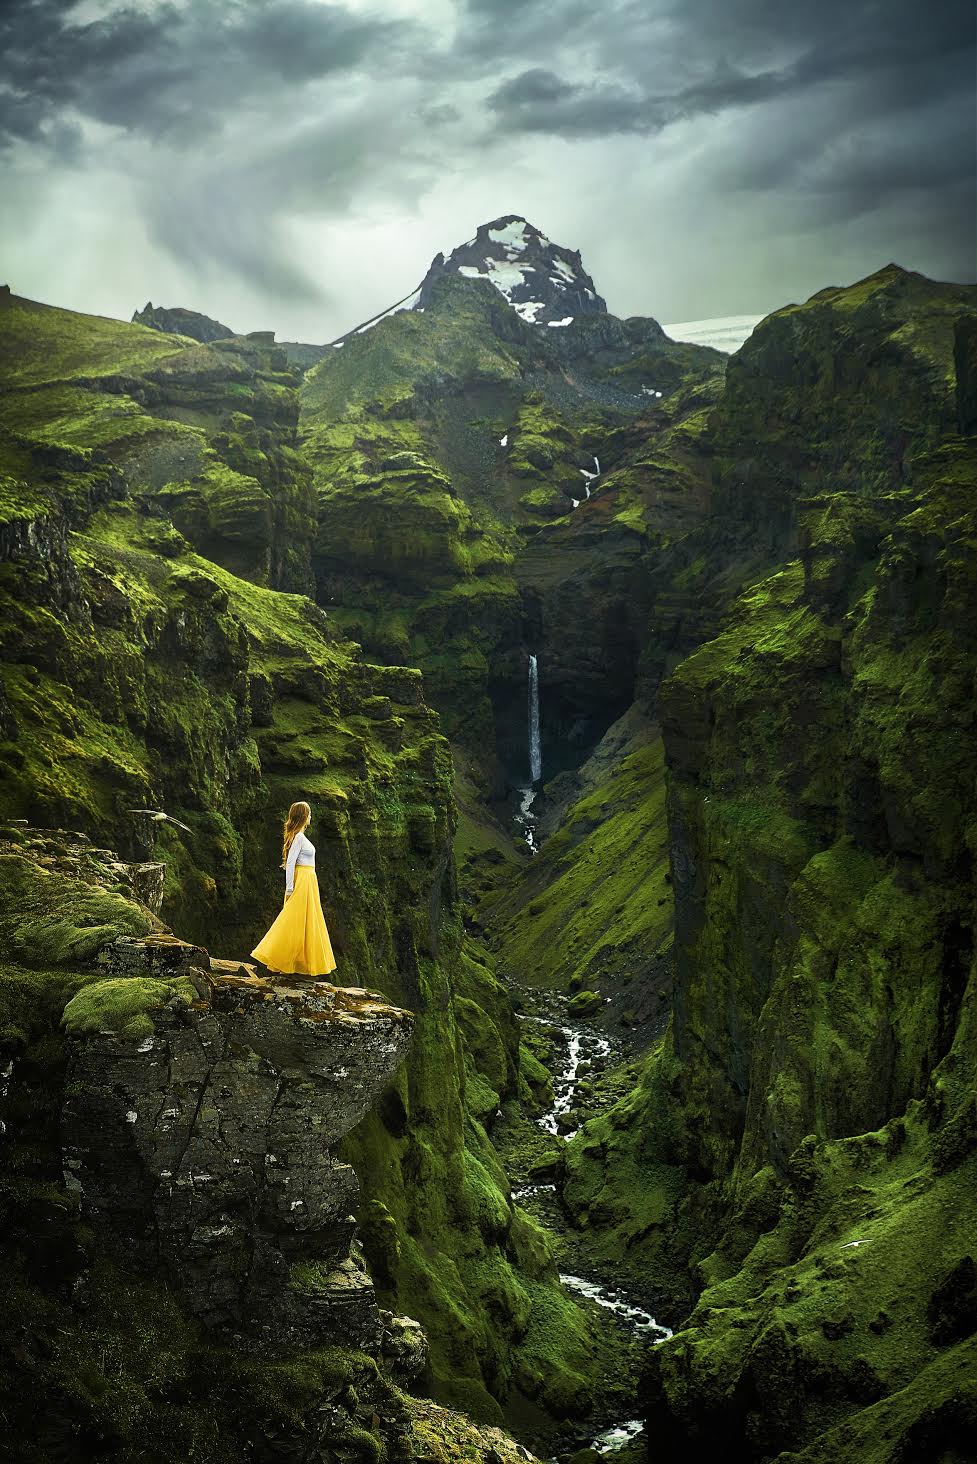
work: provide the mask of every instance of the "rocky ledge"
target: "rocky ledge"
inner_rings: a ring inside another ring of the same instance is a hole
[[[335,1144],[362,1118],[406,1053],[413,1018],[370,990],[335,987],[326,981],[262,977],[252,965],[211,958],[206,951],[163,932],[118,937],[98,953],[106,978],[82,989],[67,1006],[63,1021],[71,1039],[62,1128],[66,1176],[88,1215],[137,1263],[160,1269],[193,1312],[212,1328],[253,1339],[344,1342],[375,1352],[381,1341],[381,1324],[369,1275],[350,1257],[358,1184],[352,1168],[333,1159]]]
[[[407,1053],[414,1015],[389,1004],[380,993],[299,977],[271,976],[244,962],[212,958],[205,948],[180,939],[158,918],[164,865],[128,863],[77,831],[35,828],[19,820],[0,829],[3,892],[0,926],[10,954],[44,967],[67,962],[76,971],[61,1021],[67,1047],[60,1132],[65,1179],[86,1218],[117,1260],[160,1275],[203,1323],[220,1334],[247,1341],[347,1344],[376,1354],[386,1343],[369,1275],[352,1253],[358,1185],[354,1169],[333,1159],[336,1144],[363,1118]]]
[[[254,1464],[364,1464],[478,1459],[515,1464],[532,1456],[505,1435],[403,1390],[431,1386],[428,1340],[419,1322],[379,1308],[355,1235],[356,1174],[334,1158],[337,1144],[376,1101],[407,1050],[414,1018],[373,991],[311,979],[276,977],[178,938],[156,915],[165,869],[159,864],[132,865],[77,831],[34,827],[21,820],[0,825],[0,1261],[6,1284],[0,1313],[0,1409],[10,1438],[37,1441],[37,1464],[63,1458],[252,1460]]]

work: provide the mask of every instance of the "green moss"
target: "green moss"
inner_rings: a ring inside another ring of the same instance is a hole
[[[122,896],[95,888],[88,882],[37,866],[31,857],[10,853],[0,855],[0,929],[8,954],[24,964],[41,967],[90,962],[102,947],[121,935],[141,935],[153,928],[150,915]]]
[[[164,1006],[190,1005],[197,997],[187,977],[170,980],[151,978],[127,977],[98,981],[87,985],[72,998],[65,1007],[63,1019],[66,1031],[74,1035],[85,1035],[109,1031],[131,1039],[149,1036],[153,1031],[152,1012]]]
[[[483,918],[491,918],[505,963],[525,981],[562,987],[578,977],[585,982],[624,976],[638,950],[646,957],[660,948],[670,929],[672,903],[668,884],[663,753],[660,738],[649,732],[641,744],[615,764],[594,790],[584,794],[569,809],[558,831],[548,838],[530,870],[510,889],[486,895]]]
[[[105,375],[152,365],[175,355],[191,344],[186,338],[163,334],[151,329],[100,316],[81,314],[13,296],[10,304],[3,308],[0,336],[0,376],[9,385],[21,387],[57,379]]]
[[[519,1054],[519,1098],[524,1107],[533,1114],[540,1114],[552,1107],[554,1094],[552,1078],[548,1070],[528,1046],[521,1044]]]
[[[78,989],[98,978],[96,972],[79,972],[63,968],[37,969],[20,966],[6,959],[0,966],[0,1041],[7,1052],[21,1052],[40,1036],[49,1039],[57,1030],[64,1007]]]
[[[410,416],[415,379],[473,376],[483,380],[510,381],[517,377],[520,369],[517,354],[495,335],[491,323],[496,293],[491,285],[445,277],[423,315],[405,309],[381,320],[364,333],[347,339],[341,349],[330,350],[306,375],[303,391],[303,420],[308,424],[340,418],[361,403],[380,403],[389,416]]]
[[[22,1357],[5,1376],[1,1402],[12,1433],[24,1441],[28,1464],[43,1464],[52,1457],[47,1436],[68,1428],[77,1445],[98,1452],[108,1447],[125,1464],[145,1459],[160,1464],[192,1459],[231,1464],[256,1434],[302,1438],[310,1415],[354,1381],[373,1390],[373,1406],[396,1410],[401,1395],[379,1379],[371,1360],[339,1349],[293,1351],[263,1347],[250,1354],[220,1347],[201,1334],[161,1284],[128,1276],[109,1261],[95,1261],[88,1280],[84,1315],[25,1275],[22,1262],[16,1263],[8,1290],[3,1329],[9,1345],[18,1337]],[[349,1422],[339,1427],[335,1444],[355,1449],[357,1458],[384,1458],[382,1442],[364,1428]],[[43,1388],[45,1425],[37,1429],[36,1387]],[[29,1371],[23,1353],[32,1348]]]
[[[826,1439],[846,1442],[856,1458],[911,1457],[897,1451],[926,1436],[949,1401],[947,1381],[958,1387],[968,1346],[944,1348],[934,1340],[927,1318],[932,1293],[968,1245],[969,1221],[963,1188],[974,1181],[958,1171],[947,1185],[928,1171],[926,1132],[914,1116],[898,1129],[806,1148],[797,1156],[795,1189],[782,1208],[774,1229],[761,1236],[738,1270],[704,1289],[686,1327],[654,1352],[654,1375],[676,1418],[695,1395],[697,1415],[689,1436],[700,1442],[721,1428],[725,1437],[762,1453],[788,1448],[792,1458],[822,1458]],[[876,1454],[873,1432],[885,1420],[888,1452]],[[762,1409],[739,1400],[762,1396]]]
[[[29,483],[22,478],[0,472],[0,522],[5,524],[21,519],[42,519],[51,514],[54,507],[53,495],[46,492],[42,485]]]
[[[562,1194],[577,1226],[586,1228],[588,1250],[597,1260],[610,1261],[631,1275],[654,1274],[659,1285],[666,1283],[681,1296],[686,1287],[670,1255],[677,1223],[677,1206],[684,1187],[678,1125],[670,1103],[669,1084],[676,1068],[667,1046],[659,1039],[647,1061],[638,1086],[604,1113],[586,1121],[564,1150],[566,1173]]]
[[[196,434],[180,426],[164,426],[128,395],[112,394],[58,383],[50,385],[31,384],[28,388],[7,393],[0,404],[0,425],[41,446],[67,448],[82,453],[128,445],[147,434],[171,441],[185,433],[196,440]]]

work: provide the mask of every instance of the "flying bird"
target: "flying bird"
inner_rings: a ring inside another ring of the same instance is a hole
[[[146,809],[131,809],[126,811],[133,815],[145,815],[157,823],[168,821],[187,832],[192,833],[192,830],[184,823],[172,816],[162,811]]]

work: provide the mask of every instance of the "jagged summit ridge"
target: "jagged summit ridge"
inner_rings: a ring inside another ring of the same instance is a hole
[[[170,308],[155,306],[149,300],[144,308],[133,313],[131,323],[140,324],[164,333],[185,335],[205,344],[215,340],[229,338],[237,334],[230,327],[200,312],[181,307]]]
[[[420,287],[414,308],[425,308],[435,280],[449,272],[488,279],[528,323],[556,327],[568,325],[579,314],[607,313],[606,302],[596,292],[593,280],[583,268],[580,253],[556,244],[525,218],[511,213],[479,226],[474,238],[454,248],[446,258],[439,250]]]

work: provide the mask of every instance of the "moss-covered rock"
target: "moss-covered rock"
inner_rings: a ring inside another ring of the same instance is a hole
[[[524,731],[525,644],[535,645],[550,666],[568,661],[601,619],[600,650],[578,656],[578,693],[562,674],[547,683],[566,690],[566,711],[552,698],[547,734],[557,741],[583,712],[597,716],[578,743],[594,742],[610,718],[597,711],[602,695],[620,713],[630,698],[645,607],[636,562],[650,541],[644,509],[659,501],[668,475],[682,479],[673,496],[699,510],[698,470],[678,465],[668,446],[659,450],[666,469],[651,483],[619,485],[598,512],[595,499],[577,533],[570,530],[574,499],[583,500],[598,457],[605,468],[644,448],[650,399],[631,380],[613,374],[651,347],[658,365],[669,367],[669,390],[722,369],[717,353],[670,342],[654,321],[589,317],[572,343],[563,331],[542,332],[521,319],[487,280],[446,273],[434,282],[424,311],[399,310],[327,352],[302,387],[302,424],[318,487],[320,523],[316,565],[319,601],[378,659],[407,659],[423,668],[432,702],[444,716],[447,732],[484,761],[498,794],[502,768],[521,770]],[[537,532],[550,525],[554,541]],[[656,427],[669,419],[658,409]]]
[[[325,910],[344,982],[384,992],[417,1015],[413,1056],[378,1108],[348,1141],[348,1156],[364,1177],[364,1233],[384,1299],[421,1320],[430,1337],[434,1386],[493,1418],[519,1376],[544,1405],[558,1408],[573,1394],[590,1345],[588,1324],[558,1286],[550,1261],[538,1259],[520,1276],[507,1178],[482,1127],[499,1095],[515,1091],[518,1042],[510,1008],[491,972],[464,951],[452,851],[455,818],[451,752],[415,669],[366,662],[301,588],[300,558],[312,548],[301,519],[305,468],[291,459],[298,406],[295,380],[268,342],[234,339],[200,346],[144,328],[56,311],[33,311],[20,334],[4,337],[5,447],[12,465],[10,528],[0,569],[4,817],[71,827],[128,855],[165,865],[161,914],[190,938],[227,953],[248,951],[276,913],[281,816],[297,796],[311,802]],[[8,955],[24,963],[91,962],[103,947],[153,926],[153,916],[111,889],[79,891],[68,874],[35,872],[20,862],[3,913]],[[120,986],[92,967],[69,1017],[71,1026],[130,1036],[156,1022],[162,987]],[[270,537],[235,522],[234,496],[244,481],[252,501],[276,488]],[[398,492],[421,491],[427,462],[386,445],[381,460]],[[56,448],[42,396],[54,370],[78,383],[76,396],[62,405]],[[463,582],[450,582],[460,624],[469,612]],[[439,479],[432,495],[448,506],[454,501]],[[507,597],[487,576],[487,598]],[[549,1361],[525,1372],[520,1357]],[[274,560],[287,543],[298,558]]]
[[[694,1442],[745,1458],[823,1458],[834,1447],[857,1459],[908,1458],[925,1445],[966,1453],[973,1435],[966,1340],[938,1323],[948,1275],[964,1278],[974,1209],[954,1187],[972,1185],[973,824],[974,748],[965,731],[973,719],[974,441],[954,435],[953,319],[977,303],[968,287],[938,286],[890,267],[847,291],[826,291],[769,319],[731,363],[714,429],[721,454],[716,509],[736,522],[701,525],[683,552],[688,569],[725,598],[720,633],[679,662],[658,693],[669,773],[668,813],[675,912],[675,993],[671,1026],[637,1093],[585,1127],[567,1148],[565,1197],[611,1255],[637,1244],[649,1272],[681,1291],[683,1268],[699,1301],[686,1324],[649,1356],[648,1423],[667,1458]],[[661,1201],[637,1236],[624,1220],[637,1192]],[[880,396],[898,428],[876,434]]]
[[[591,760],[566,782],[566,799],[557,828],[547,832],[554,819],[544,813],[541,826],[546,834],[537,858],[487,893],[478,906],[481,920],[490,928],[502,965],[526,984],[578,992],[573,1001],[591,1013],[597,1008],[596,990],[581,991],[592,986],[613,997],[615,1017],[627,1004],[647,1006],[640,994],[666,966],[670,946],[672,903],[669,883],[663,754],[659,728],[637,709],[596,750]],[[559,776],[546,785],[546,797],[558,800],[562,784]]]

